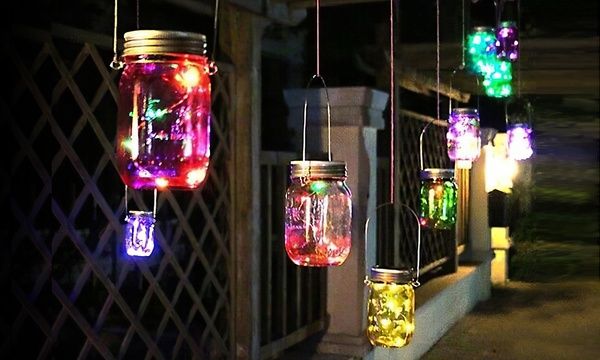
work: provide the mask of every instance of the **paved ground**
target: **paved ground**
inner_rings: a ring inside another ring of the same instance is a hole
[[[506,286],[495,288],[491,299],[478,305],[472,312],[462,319],[425,355],[421,360],[472,359],[510,360],[529,359],[558,359],[593,360],[600,359],[600,280],[579,280],[545,283],[509,282]]]

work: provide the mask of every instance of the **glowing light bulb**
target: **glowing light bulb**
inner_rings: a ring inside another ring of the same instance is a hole
[[[193,66],[188,66],[183,69],[177,76],[178,81],[187,88],[195,87],[199,84],[201,77],[200,72],[197,67]]]

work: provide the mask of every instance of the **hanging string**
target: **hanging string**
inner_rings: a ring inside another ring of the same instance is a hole
[[[465,68],[466,64],[465,57],[465,41],[466,37],[465,24],[465,0],[462,0],[462,29],[461,50],[461,68]]]
[[[439,0],[436,0],[436,112],[437,116],[436,119],[439,120],[440,118],[440,15]],[[420,134],[419,141],[419,149],[420,169],[424,171],[423,141],[423,137],[426,130],[434,121],[430,121],[422,130]]]
[[[394,54],[394,0],[390,0],[390,166],[389,164],[390,172],[390,202],[394,204],[394,174],[395,158],[394,160],[395,146],[395,131],[394,127],[395,113],[395,70],[394,63],[395,65]]]
[[[436,92],[436,101],[437,115],[436,119],[440,119],[440,15],[439,0],[436,0],[436,85],[437,83]]]
[[[140,30],[140,0],[136,0],[136,29]]]
[[[153,217],[155,217],[157,209],[157,190],[158,189],[154,188],[154,192],[153,197],[154,197],[153,202]]]
[[[124,189],[125,197],[125,201],[124,199],[125,207],[125,212],[127,215],[128,211],[128,187],[129,186],[125,185],[125,191]]]
[[[211,56],[211,60],[214,64],[215,58],[215,54],[218,46],[217,43],[218,24],[219,6],[219,0],[215,0],[214,16],[213,25],[213,47]]]
[[[517,62],[517,95],[520,99],[521,95],[521,65],[522,59]],[[520,0],[516,0],[517,4],[517,30],[521,33],[519,34],[524,34],[521,30],[521,17]],[[518,45],[521,46],[521,44]]]
[[[320,0],[316,0],[316,75],[320,76]]]
[[[122,69],[124,64],[119,58],[117,50],[117,39],[118,17],[118,0],[114,0],[114,17],[113,22],[114,20],[113,35],[113,58],[109,65],[113,70],[117,70]]]

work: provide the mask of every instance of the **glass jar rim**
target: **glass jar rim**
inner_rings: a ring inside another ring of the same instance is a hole
[[[124,33],[124,45],[123,56],[132,55],[157,54],[166,54],[170,53],[204,55],[206,54],[206,36],[199,33],[165,30],[135,30]]]
[[[445,179],[453,179],[454,177],[454,169],[433,168],[429,168],[421,171],[420,176],[421,180],[429,180],[438,178]]]
[[[290,178],[308,178],[313,179],[334,178],[347,179],[347,174],[346,163],[342,161],[327,161],[305,160],[296,160],[290,162]]]
[[[406,284],[410,283],[413,279],[413,273],[412,269],[381,268],[381,267],[376,266],[371,268],[370,273],[371,281],[391,283],[402,284]]]

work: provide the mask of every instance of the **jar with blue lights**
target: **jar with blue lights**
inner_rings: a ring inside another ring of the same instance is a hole
[[[413,338],[415,327],[415,294],[412,282],[412,272],[408,270],[372,267],[370,271],[370,275],[365,281],[369,291],[367,307],[367,337],[372,345],[391,348],[403,347],[409,344]]]
[[[124,67],[119,83],[118,118],[116,144],[116,156],[119,174],[126,185],[134,189],[196,189],[205,181],[209,163],[210,149],[211,93],[210,75],[212,68],[206,56],[206,41],[204,35],[195,33],[157,30],[137,30],[125,33],[123,56]]]
[[[420,211],[419,218],[421,226],[425,228],[445,230],[452,229],[456,222],[457,208],[457,198],[458,188],[454,178],[454,169],[432,169],[423,169],[420,174],[421,185],[420,194]]]
[[[285,196],[285,249],[289,258],[297,265],[317,267],[338,266],[344,263],[350,253],[351,245],[352,207],[351,192],[346,183],[347,174],[345,161],[291,161],[290,166],[290,183]]]

